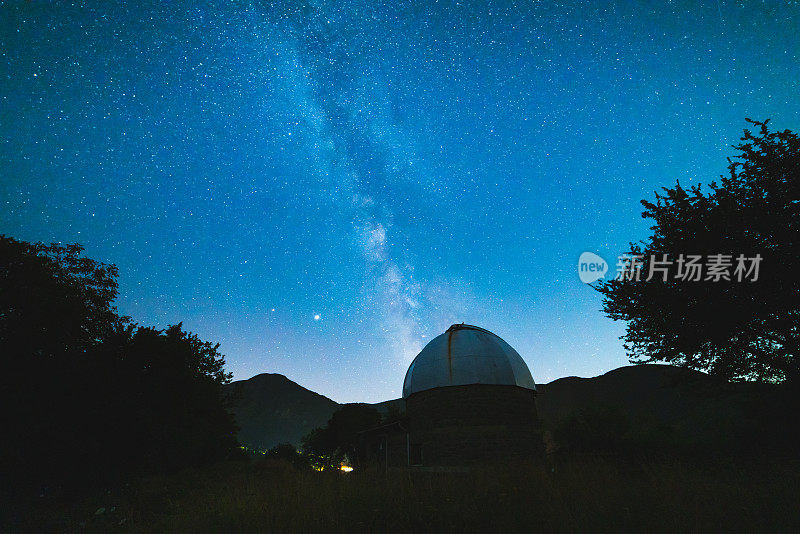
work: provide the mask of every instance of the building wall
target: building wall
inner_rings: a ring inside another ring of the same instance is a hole
[[[509,462],[540,458],[543,453],[542,437],[535,405],[535,393],[531,390],[515,386],[488,385],[479,384],[475,385],[436,388],[415,393],[406,398],[409,439],[416,464],[426,466],[461,466],[485,463]]]

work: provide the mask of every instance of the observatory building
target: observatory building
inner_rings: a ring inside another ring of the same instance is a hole
[[[412,362],[405,376],[403,395],[406,411],[403,420],[368,431],[373,459],[382,467],[447,468],[534,458],[542,454],[542,441],[535,404],[536,387],[529,370],[521,356],[507,343],[495,334],[476,326],[456,324],[428,343]]]

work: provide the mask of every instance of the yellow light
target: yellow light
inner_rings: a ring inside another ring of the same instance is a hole
[[[349,472],[353,471],[353,467],[344,465],[341,465],[340,468],[341,471],[345,472]]]

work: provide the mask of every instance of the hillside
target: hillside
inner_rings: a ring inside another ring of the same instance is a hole
[[[684,418],[701,404],[708,402],[721,393],[720,384],[704,373],[666,365],[649,364],[622,367],[593,378],[565,377],[546,384],[538,385],[537,407],[540,417],[545,423],[554,424],[579,411],[598,408],[619,409],[632,416],[647,413],[665,422],[673,423]],[[712,391],[718,395],[708,396]]]
[[[601,438],[614,438],[682,450],[732,452],[758,455],[771,449],[782,450],[795,439],[796,427],[784,423],[791,412],[791,393],[779,386],[751,382],[733,383],[722,381],[703,373],[673,366],[648,364],[622,367],[595,378],[566,377],[538,387],[537,408],[545,428],[563,435],[565,423],[572,425],[574,431],[590,434],[594,432]],[[600,424],[616,429],[618,436],[603,435],[608,429],[599,429]]]
[[[304,435],[314,428],[324,426],[332,414],[340,405],[328,398],[304,388],[282,375],[264,373],[245,380],[232,382],[225,387],[231,410],[240,428],[238,435],[240,443],[251,448],[266,449],[280,443],[292,443],[298,445]]]
[[[265,450],[282,443],[291,443],[299,446],[303,436],[315,428],[324,426],[335,411],[345,405],[302,387],[281,374],[263,373],[246,380],[235,381],[225,386],[225,392],[229,405],[229,409],[234,416],[239,427],[238,438],[241,444],[254,449]],[[382,413],[386,412],[390,405],[401,410],[403,405],[400,398],[371,405]]]
[[[584,425],[603,424],[609,418],[617,424],[620,433],[644,435],[649,439],[691,446],[765,447],[776,442],[785,442],[796,428],[780,423],[789,410],[786,393],[772,385],[720,382],[703,373],[665,365],[636,365],[622,367],[593,378],[566,377],[538,386],[537,408],[545,429],[556,430],[575,416],[586,418]],[[314,428],[324,426],[332,414],[343,405],[304,388],[280,374],[261,374],[250,379],[229,384],[227,390],[238,425],[240,442],[252,448],[267,449],[279,443],[299,444],[302,437]],[[402,399],[396,399],[373,405],[383,413],[391,405],[402,409]],[[603,419],[600,423],[591,419]]]

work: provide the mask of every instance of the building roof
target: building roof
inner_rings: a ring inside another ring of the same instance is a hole
[[[456,324],[429,342],[412,362],[406,374],[403,389],[403,397],[407,397],[413,393],[437,387],[476,384],[512,385],[535,390],[536,387],[528,367],[522,358],[511,346],[498,336],[480,327],[462,324]]]

